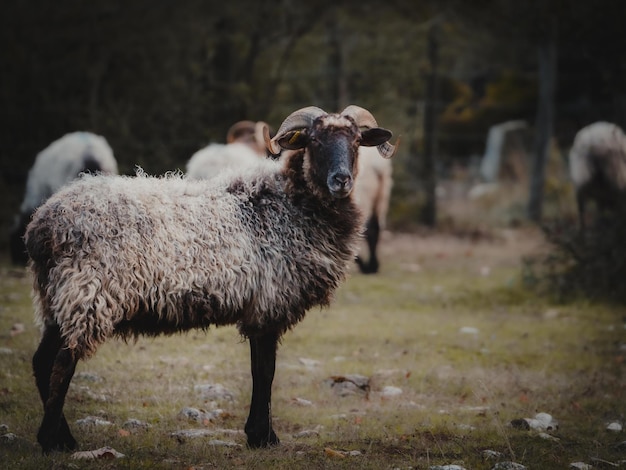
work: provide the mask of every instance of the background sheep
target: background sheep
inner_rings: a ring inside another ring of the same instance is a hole
[[[227,133],[226,144],[212,143],[193,154],[186,166],[187,177],[194,179],[208,179],[217,175],[223,170],[229,168],[235,169],[257,164],[259,159],[267,157],[262,128],[268,124],[263,122],[239,121],[231,126]]]
[[[35,379],[44,407],[44,417],[37,438],[44,451],[74,449],[76,444],[63,414],[64,400],[78,360],[91,356],[102,342],[113,336],[155,335],[217,325],[236,324],[241,334],[251,341],[252,398],[245,430],[250,447],[268,446],[279,442],[271,423],[271,390],[275,367],[277,343],[282,334],[299,322],[310,307],[327,305],[354,261],[362,222],[352,196],[359,145],[376,147],[387,158],[393,154],[389,131],[378,127],[370,112],[351,105],[340,114],[328,114],[316,107],[303,108],[287,117],[271,141],[267,127],[264,132],[268,149],[275,155],[283,148],[293,151],[278,161],[262,160],[252,168],[228,172],[212,180],[191,180],[173,176],[165,178],[100,176],[83,178],[56,193],[35,213],[26,233],[26,244],[32,263],[36,317],[42,328],[42,339],[32,359]]]
[[[569,161],[570,175],[575,188],[581,229],[585,227],[585,214],[587,202],[591,200],[595,201],[597,210],[599,215],[606,211],[624,210],[626,206],[626,137],[621,129],[616,125],[606,122],[596,122],[580,130],[577,134],[569,154]]]
[[[111,148],[103,137],[87,132],[74,132],[65,135],[52,143],[38,154],[28,174],[24,199],[10,233],[10,248],[12,260],[15,264],[26,264],[27,256],[23,238],[27,225],[35,209],[66,184],[75,179],[81,172],[100,172],[112,174],[118,174],[118,167]]]
[[[355,201],[365,218],[365,238],[369,253],[369,260],[365,262],[361,255],[357,256],[357,263],[362,273],[368,274],[377,272],[379,268],[379,263],[376,252],[380,233],[386,229],[386,221],[393,181],[391,160],[380,158],[375,148],[371,147],[360,147],[359,152],[359,169],[358,178],[355,182]]]

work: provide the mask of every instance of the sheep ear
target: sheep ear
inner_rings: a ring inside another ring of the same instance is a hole
[[[276,140],[282,149],[293,150],[304,148],[308,142],[308,136],[304,130],[293,130],[288,132],[287,132],[281,136]]]
[[[392,135],[391,131],[377,127],[364,130],[361,133],[361,139],[360,146],[376,146],[381,156],[385,158],[391,158],[395,152],[396,147],[388,142]]]

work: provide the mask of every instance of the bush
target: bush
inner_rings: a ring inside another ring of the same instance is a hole
[[[623,285],[626,275],[626,218],[614,214],[611,218],[602,220],[588,227],[583,234],[575,220],[571,219],[553,221],[543,227],[544,232],[551,248],[546,254],[525,260],[525,281],[562,301],[585,297],[598,300],[626,303],[626,290]]]

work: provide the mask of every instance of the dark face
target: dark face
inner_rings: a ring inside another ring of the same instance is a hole
[[[317,185],[326,187],[331,195],[336,198],[344,198],[350,195],[354,185],[360,133],[353,121],[345,117],[333,115],[326,115],[317,119],[309,131],[308,148],[312,166],[312,177]]]

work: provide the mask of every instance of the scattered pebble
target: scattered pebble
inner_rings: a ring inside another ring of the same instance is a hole
[[[500,452],[492,450],[487,449],[482,452],[483,459],[488,460],[496,460],[501,458],[505,455]]]
[[[368,394],[370,389],[370,378],[356,374],[350,374],[348,375],[342,375],[332,376],[324,382],[329,384],[332,389],[341,396],[353,395],[359,393]]]
[[[612,422],[608,424],[606,428],[607,431],[616,432],[621,432],[623,428],[622,424],[618,422]]]
[[[550,414],[541,412],[535,415],[535,418],[527,418],[515,419],[510,422],[511,426],[517,429],[528,430],[533,430],[542,432],[549,431],[553,431],[558,429],[558,423]]]
[[[109,426],[113,424],[112,422],[93,416],[88,416],[81,419],[76,420],[76,424],[80,426]]]
[[[235,395],[230,390],[226,389],[223,385],[218,383],[219,384],[200,384],[195,386],[194,389],[196,392],[200,393],[203,399],[210,400],[221,400],[234,401]]]
[[[505,461],[503,462],[499,462],[494,465],[491,470],[526,470],[526,467],[524,465],[514,462],[509,461]]]
[[[81,451],[73,453],[71,457],[74,459],[84,459],[88,460],[105,459],[114,459],[121,458],[125,457],[125,455],[108,446],[94,450],[90,451]]]
[[[388,398],[401,395],[404,392],[400,388],[392,386],[384,386],[381,392],[381,396],[387,398]]]
[[[9,355],[13,353],[13,350],[9,348],[4,347],[0,347],[0,355]]]
[[[223,410],[219,409],[208,411],[190,407],[185,407],[178,413],[177,417],[180,419],[186,419],[202,423],[213,420],[223,414]]]
[[[8,432],[9,430],[9,429],[8,425],[4,424],[0,424],[0,434],[4,434]]]
[[[313,406],[313,402],[309,400],[297,397],[292,399],[292,403],[293,403],[300,406],[304,406],[306,407]]]
[[[122,427],[126,429],[130,429],[134,430],[141,429],[147,429],[151,427],[149,423],[141,421],[137,419],[131,418],[130,418],[125,422],[123,423]]]
[[[590,470],[593,468],[592,465],[582,462],[572,462],[569,467],[570,469],[583,470]]]
[[[12,442],[16,440],[17,438],[17,436],[13,433],[8,432],[1,435],[0,436],[0,442]]]
[[[459,329],[459,333],[464,334],[478,335],[479,331],[477,328],[468,326],[464,326],[466,327],[462,327]]]

